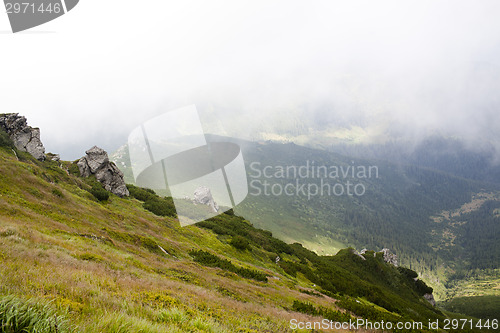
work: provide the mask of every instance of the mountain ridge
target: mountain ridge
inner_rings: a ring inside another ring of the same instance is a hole
[[[174,217],[160,217],[144,209],[147,201],[158,197],[147,190],[130,187],[133,198],[120,198],[113,195],[101,200],[91,192],[94,179],[79,177],[75,162],[45,160],[41,162],[22,152],[17,152],[18,160],[9,147],[0,147],[0,253],[4,264],[0,273],[1,287],[1,304],[10,304],[32,315],[39,306],[48,306],[60,316],[58,327],[50,318],[36,320],[47,323],[52,331],[120,332],[199,332],[290,332],[289,320],[314,321],[325,317],[335,321],[341,321],[360,316],[371,320],[407,321],[452,316],[433,307],[421,296],[430,289],[423,284],[419,285],[413,280],[415,272],[396,268],[384,262],[383,254],[368,252],[364,261],[347,248],[334,257],[319,256],[297,244],[290,245],[276,239],[267,231],[253,228],[246,220],[230,211],[194,226],[180,228]],[[243,250],[232,242],[238,235],[247,241],[249,248]],[[261,281],[254,272],[267,275],[267,281]],[[282,258],[277,264],[276,256]]]

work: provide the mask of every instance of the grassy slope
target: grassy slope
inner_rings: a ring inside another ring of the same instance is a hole
[[[497,268],[500,256],[498,241],[500,213],[495,215],[493,209],[500,205],[500,193],[498,185],[481,183],[453,176],[439,171],[372,160],[356,159],[290,144],[265,143],[261,144],[237,141],[241,146],[247,162],[260,161],[262,166],[271,165],[304,165],[306,160],[316,161],[316,166],[348,165],[354,161],[354,165],[378,165],[380,178],[362,180],[368,192],[359,198],[319,196],[311,199],[285,196],[249,196],[238,208],[238,212],[249,218],[258,226],[272,231],[276,236],[289,242],[297,241],[318,253],[335,253],[340,248],[348,246],[359,248],[377,249],[388,246],[397,253],[402,263],[419,272],[435,289],[435,296],[439,299],[447,299],[458,295],[456,288],[450,288],[450,284],[461,284],[468,272],[478,268],[478,274],[484,276],[487,270]],[[445,213],[452,214],[442,223],[436,223],[435,217]],[[477,288],[477,293],[484,294],[484,288]],[[496,280],[494,273],[487,281]],[[275,179],[267,179],[271,183],[280,181]]]
[[[500,296],[495,296],[492,295],[488,296],[481,296],[463,297],[459,297],[454,299],[449,302],[443,304],[444,308],[445,308],[451,311],[462,313],[479,318],[488,319],[492,320],[497,319],[498,321],[498,316],[500,308]]]
[[[256,230],[241,218],[225,214],[211,221],[228,226],[237,225],[236,233],[248,232],[252,251],[240,251],[228,244],[233,235],[219,231],[219,235],[198,226],[180,228],[176,219],[156,216],[145,210],[137,199],[113,197],[101,204],[86,190],[88,186],[80,179],[69,174],[56,162],[37,162],[20,153],[22,161],[18,161],[10,149],[1,148],[0,153],[0,293],[4,305],[6,295],[45,304],[65,317],[78,332],[288,332],[289,319],[312,320],[316,318],[292,310],[301,310],[300,304],[310,304],[316,309],[336,310],[340,306],[374,318],[382,317],[422,319],[427,316],[442,318],[442,314],[428,305],[398,271],[372,256],[364,261],[347,250],[334,257],[319,257],[298,245],[294,245],[288,254],[279,252],[280,243],[266,232]],[[209,268],[194,262],[189,253],[193,250],[205,250],[231,261],[235,266],[250,268],[268,274],[268,282],[255,281],[218,268]],[[260,236],[266,242],[277,243],[266,250],[255,243]],[[275,265],[275,254],[282,256],[282,265]],[[329,291],[318,297],[320,285]],[[300,291],[305,289],[310,290],[309,294]]]
[[[250,331],[286,331],[286,320],[292,315],[279,308],[289,305],[296,298],[302,299],[311,297],[290,289],[287,282],[276,280],[266,284],[244,279],[217,269],[209,269],[193,263],[187,252],[192,249],[207,248],[225,254],[228,258],[241,257],[247,265],[258,261],[250,256],[239,255],[232,247],[217,240],[213,233],[194,227],[180,228],[173,218],[159,218],[144,210],[141,203],[135,200],[113,197],[106,203],[102,204],[95,201],[77,178],[67,175],[53,163],[47,169],[34,162],[17,162],[13,155],[2,151],[0,155],[1,180],[0,185],[0,254],[2,261],[0,279],[1,293],[52,300],[59,309],[68,308],[73,319],[84,331],[93,332],[107,331],[116,322],[129,322],[135,327],[142,327],[149,331],[184,331],[205,325],[212,326],[217,332],[226,329],[230,332],[239,327],[245,327]],[[161,245],[170,256],[151,246],[148,240]],[[166,309],[181,313],[177,315],[165,314]],[[58,189],[63,196],[54,195]]]

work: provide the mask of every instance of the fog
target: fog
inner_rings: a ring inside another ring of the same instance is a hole
[[[7,15],[0,15],[0,112],[17,112],[27,117],[30,125],[41,128],[43,141],[48,151],[60,153],[64,159],[76,159],[95,143],[111,152],[126,142],[129,132],[141,123],[164,112],[187,105],[196,104],[208,131],[248,139],[292,140],[302,144],[312,140],[347,140],[364,143],[400,139],[417,141],[430,134],[463,138],[472,147],[479,147],[485,143],[500,147],[500,26],[498,1],[253,1],[187,1],[169,2],[154,0],[144,3],[128,0],[81,0],[79,5],[65,16],[24,33],[10,34]]]

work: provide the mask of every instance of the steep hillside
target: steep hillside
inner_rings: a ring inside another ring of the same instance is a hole
[[[429,304],[421,295],[432,291],[423,282],[414,280],[416,273],[406,269],[398,269],[384,262],[382,255],[368,252],[362,257],[347,249],[332,257],[319,256],[297,244],[289,245],[273,237],[270,232],[256,229],[246,220],[229,212],[194,226],[181,228],[173,215],[167,211],[165,218],[151,213],[153,201],[167,207],[169,202],[146,190],[130,186],[132,198],[120,198],[114,195],[103,196],[93,178],[83,179],[74,175],[76,165],[70,162],[38,161],[25,153],[18,152],[3,141],[0,150],[0,254],[2,262],[0,273],[0,319],[4,330],[18,324],[16,333],[24,327],[43,327],[43,332],[290,332],[290,320],[318,321],[324,318],[342,322],[359,317],[371,320],[400,321],[418,320],[427,325],[429,319],[444,319],[446,315]]]
[[[302,195],[249,195],[243,204],[238,207],[238,212],[252,220],[258,226],[272,231],[276,236],[289,242],[297,241],[319,253],[329,253],[337,247],[352,246],[356,248],[380,249],[386,247],[393,249],[399,256],[403,264],[421,273],[436,289],[438,298],[443,299],[453,297],[456,289],[451,287],[475,271],[480,275],[489,274],[492,282],[500,263],[500,247],[498,241],[500,234],[500,216],[497,211],[500,200],[499,186],[489,183],[483,183],[454,176],[443,172],[410,165],[399,165],[381,161],[358,159],[290,144],[240,142],[245,155],[250,185],[253,180],[258,184],[269,183],[269,187],[294,183],[299,178],[300,183],[321,186],[323,180],[332,184],[344,183],[362,184],[366,191],[363,195],[318,195],[309,197]],[[364,167],[377,166],[378,177],[352,177],[352,173],[338,179],[301,178],[293,176],[282,178],[265,176],[263,170],[269,165],[273,171],[280,166],[305,166],[308,162],[312,166]],[[251,164],[256,162],[258,167],[252,168]]]
[[[475,180],[500,184],[500,166],[497,149],[493,143],[484,143],[477,145],[466,144],[463,140],[451,137],[444,137],[440,135],[432,135],[419,142],[400,140],[395,140],[382,144],[360,144],[338,143],[324,147],[328,150],[345,155],[390,161],[394,163],[404,163],[443,171],[457,176]]]
[[[440,299],[454,297],[447,288],[463,279],[471,270],[499,269],[500,249],[497,240],[500,234],[500,218],[497,207],[500,203],[500,189],[498,185],[470,180],[439,171],[410,165],[392,164],[384,161],[353,158],[321,150],[316,150],[292,144],[281,144],[269,142],[256,143],[233,139],[208,136],[208,141],[224,141],[231,140],[239,144],[243,152],[247,170],[249,194],[245,201],[236,208],[237,212],[250,220],[258,227],[272,231],[275,236],[289,243],[298,242],[320,254],[332,254],[345,247],[365,248],[377,250],[388,247],[398,254],[402,263],[422,273],[435,288]],[[133,179],[127,148],[122,147],[113,157],[131,183]],[[364,191],[361,195],[349,195],[346,190],[349,181],[352,193],[355,185]],[[319,191],[324,187],[332,189],[345,189],[341,195]],[[321,168],[326,168],[328,173],[338,169],[337,177],[324,177]],[[371,175],[358,174],[359,168],[372,171]],[[286,186],[291,186],[292,196],[283,192]],[[294,191],[303,186],[303,191]]]

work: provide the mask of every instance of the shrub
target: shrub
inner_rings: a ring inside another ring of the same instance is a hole
[[[323,295],[314,291],[307,290],[303,289],[299,289],[300,292],[308,295],[319,297],[323,297]]]
[[[160,250],[156,241],[150,237],[138,236],[140,240],[142,246],[149,250],[150,251],[155,253],[159,253]]]
[[[433,288],[428,286],[421,280],[416,280],[415,283],[416,289],[419,295],[430,294],[433,292]]]
[[[297,300],[294,300],[292,307],[293,310],[297,312],[303,313],[315,316],[316,315],[318,315],[318,311],[317,310],[313,305],[309,303],[305,303]]]
[[[224,212],[226,215],[232,216],[235,216],[234,210],[232,209],[230,209]]]
[[[169,197],[170,198],[157,198],[153,197],[144,202],[143,207],[151,212],[156,215],[160,216],[164,216],[177,217],[175,207],[173,203],[173,199]]]
[[[14,149],[14,145],[8,134],[1,128],[0,129],[0,147],[4,147],[12,149],[13,147]]]
[[[230,245],[234,247],[239,250],[243,251],[249,249],[247,250],[251,250],[250,244],[249,244],[248,240],[241,236],[238,235],[233,237],[230,243]]]
[[[79,160],[74,160],[76,161],[72,162],[68,169],[68,172],[73,175],[78,176],[80,176],[80,171],[77,164]]]
[[[108,200],[110,195],[108,191],[107,191],[100,185],[94,184],[90,190],[89,191],[96,199],[100,201],[104,201]]]
[[[77,258],[85,261],[89,261],[100,262],[104,261],[104,260],[101,256],[89,253],[85,253],[78,256],[77,257]]]
[[[189,254],[194,257],[194,261],[206,266],[211,267],[216,267],[235,273],[240,276],[246,278],[252,279],[258,281],[267,282],[267,275],[258,271],[245,268],[241,267],[237,267],[228,260],[220,258],[208,252],[201,250],[196,251],[190,251]]]
[[[220,215],[198,223],[196,225],[203,228],[212,230],[214,232],[220,235],[229,235],[233,237],[237,235],[241,236],[251,244],[258,248],[262,248],[267,251],[278,254],[284,253],[289,254],[293,254],[294,250],[291,246],[280,240],[273,238],[271,232],[264,230],[254,228],[249,222],[238,216],[229,214],[222,214]],[[277,257],[275,255],[272,260]]]
[[[145,202],[152,199],[157,198],[159,199],[158,195],[152,190],[150,189],[138,187],[130,184],[127,184],[127,188],[130,192],[130,196],[138,200]]]
[[[163,198],[157,195],[153,190],[145,188],[138,187],[127,183],[127,187],[130,193],[130,196],[136,199],[144,202],[143,207],[154,214],[160,216],[166,216],[175,217],[177,216],[174,203],[172,197],[167,197]]]
[[[295,299],[292,306],[292,310],[298,312],[303,313],[314,316],[320,316],[329,320],[333,321],[342,322],[346,322],[353,319],[349,313],[343,313],[337,310],[333,310],[328,308],[321,307],[317,308],[313,305],[311,303],[307,303],[296,300]]]
[[[52,191],[52,194],[60,198],[63,198],[64,196],[62,192],[58,189],[54,188]]]
[[[409,280],[413,280],[418,277],[418,273],[410,269],[403,267],[397,267],[398,271]]]

